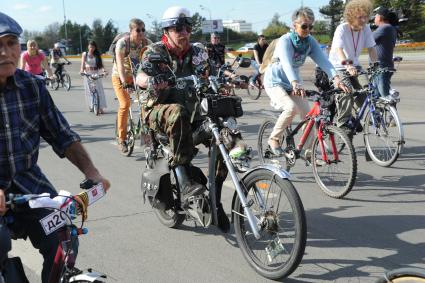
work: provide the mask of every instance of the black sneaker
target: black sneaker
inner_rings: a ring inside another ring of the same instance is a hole
[[[227,233],[230,229],[230,223],[229,219],[226,214],[223,208],[221,203],[220,203],[217,208],[217,213],[218,227],[223,233]]]

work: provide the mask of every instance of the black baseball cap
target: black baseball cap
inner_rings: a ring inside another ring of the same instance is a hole
[[[376,15],[377,14],[383,16],[385,18],[387,18],[390,12],[390,10],[382,6],[377,7],[374,11]]]
[[[0,37],[2,37],[8,35],[13,35],[17,37],[19,37],[22,32],[22,29],[20,25],[12,18],[5,14],[0,12]]]

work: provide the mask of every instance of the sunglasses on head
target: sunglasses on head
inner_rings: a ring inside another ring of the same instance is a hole
[[[136,31],[138,33],[145,32],[146,31],[145,28],[137,28]]]
[[[314,26],[312,25],[304,24],[302,24],[300,25],[301,29],[305,30],[310,29],[308,30],[312,30]]]

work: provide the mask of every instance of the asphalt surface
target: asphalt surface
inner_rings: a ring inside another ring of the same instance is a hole
[[[292,180],[303,202],[307,214],[308,234],[307,246],[301,264],[291,276],[281,282],[372,282],[386,270],[408,266],[425,267],[425,219],[424,215],[425,189],[425,102],[424,89],[425,67],[424,54],[406,55],[393,78],[393,86],[400,91],[401,99],[398,108],[404,127],[406,143],[399,160],[388,169],[365,161],[363,141],[359,134],[354,140],[358,157],[358,174],[355,187],[344,199],[333,199],[323,194],[315,183],[311,167],[305,167],[300,161],[294,170]],[[82,79],[78,74],[79,61],[74,61],[73,65],[65,67],[71,75],[73,86],[69,92],[62,90],[50,91],[54,101],[81,137],[94,162],[102,174],[111,180],[112,187],[109,194],[89,208],[89,220],[86,224],[90,234],[80,237],[80,248],[77,264],[81,269],[91,267],[108,275],[109,282],[269,282],[249,267],[238,248],[233,230],[226,235],[213,226],[205,229],[188,222],[180,229],[168,229],[159,223],[148,204],[143,203],[140,188],[140,177],[145,165],[141,148],[137,147],[131,157],[125,157],[120,154],[114,138],[115,116],[118,103],[114,98],[110,77],[103,79],[108,103],[107,113],[97,117],[88,111],[84,98]],[[56,187],[75,193],[79,192],[78,184],[84,177],[68,160],[60,160],[47,144],[43,142],[40,152],[39,163],[44,172]],[[274,116],[265,93],[258,101],[253,101],[242,93],[245,115],[238,120],[246,141],[255,149],[258,129],[263,119]],[[41,257],[28,241],[14,241],[12,254],[21,256],[31,282],[38,282],[41,269]],[[226,180],[226,188],[223,193],[223,200],[226,212],[230,215],[230,202],[234,190]],[[309,61],[301,71],[307,86],[311,86],[314,65]],[[207,167],[207,157],[204,150],[193,163],[203,168]],[[111,63],[106,61],[108,71]]]

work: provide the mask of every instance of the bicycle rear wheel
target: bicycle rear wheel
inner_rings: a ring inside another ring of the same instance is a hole
[[[232,213],[233,213],[236,238],[243,255],[249,264],[256,272],[269,279],[277,279],[289,276],[298,266],[303,256],[306,244],[306,240],[307,236],[305,212],[301,201],[293,185],[289,180],[281,178],[271,171],[266,169],[258,169],[247,174],[241,182],[242,187],[245,191],[248,203],[251,203],[250,208],[254,214],[261,222],[260,234],[261,238],[257,240],[251,231],[249,223],[244,213],[244,209],[239,198],[236,198]]]
[[[349,138],[345,132],[339,128],[329,125],[325,125],[323,128],[323,147],[322,149],[317,136],[316,137],[312,149],[312,160],[313,172],[316,182],[324,193],[333,198],[341,198],[350,192],[354,185],[357,172],[357,162],[354,148]],[[326,162],[322,157],[326,154],[328,160]]]
[[[261,83],[258,79],[254,82],[255,86],[251,87],[249,84],[247,88],[247,93],[250,98],[254,100],[256,100],[260,97],[262,90]],[[251,77],[250,75],[249,80],[251,80],[252,76]]]
[[[365,119],[364,128],[364,141],[367,152],[373,161],[380,166],[387,167],[392,165],[398,158],[401,152],[404,142],[404,134],[401,122],[397,112],[394,106],[386,105],[381,106],[376,106],[374,114],[369,111]],[[372,120],[372,114],[374,118],[374,124]]]
[[[258,153],[261,163],[266,164],[270,164],[279,165],[287,171],[289,171],[293,164],[294,163],[290,161],[295,161],[295,156],[292,160],[288,159],[284,156],[278,156],[274,155],[270,148],[268,144],[268,140],[273,130],[276,121],[270,120],[266,120],[261,124],[258,135],[257,147]],[[280,143],[283,148],[287,148],[291,146],[286,144],[286,140],[282,137],[283,140]],[[285,128],[285,136],[289,136],[289,130]]]
[[[68,73],[63,73],[62,84],[62,85],[65,89],[65,90],[69,91],[71,87],[71,79]]]

